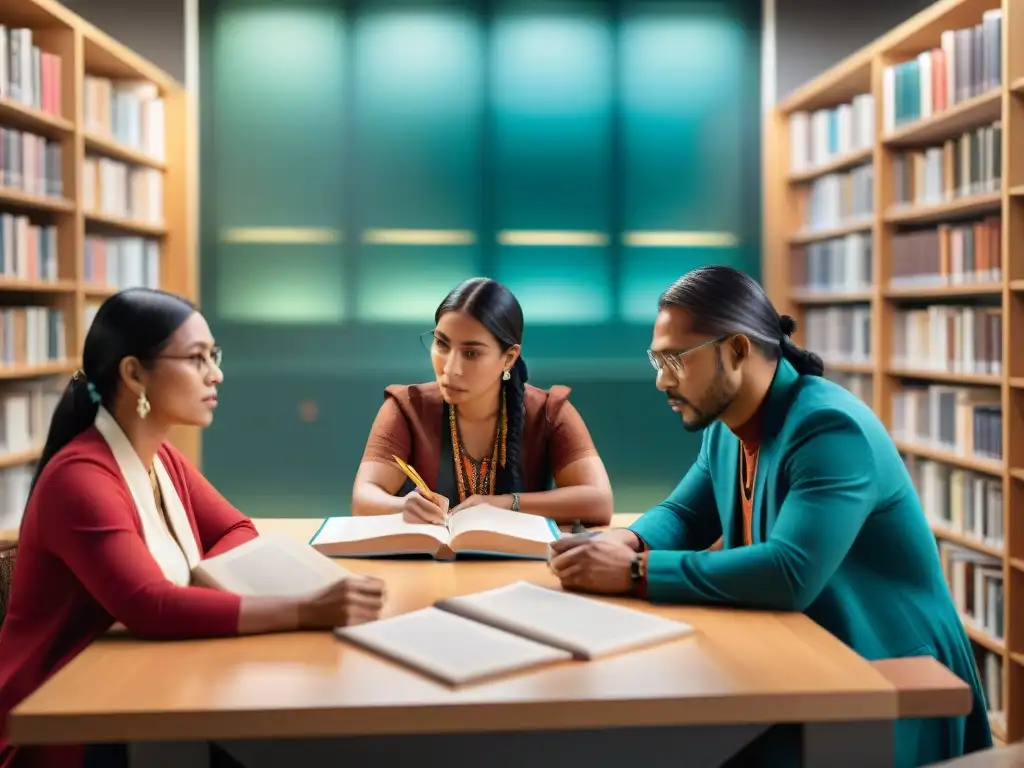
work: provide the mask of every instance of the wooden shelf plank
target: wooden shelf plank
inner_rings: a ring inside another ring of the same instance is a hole
[[[111,138],[93,133],[86,133],[84,137],[86,152],[100,154],[110,158],[136,165],[149,167],[160,170],[166,169],[165,162],[150,156],[140,150],[123,144]]]
[[[804,244],[841,237],[858,232],[870,231],[873,226],[873,220],[867,219],[831,228],[798,232],[790,237],[790,244]]]
[[[75,208],[74,202],[65,198],[47,197],[31,194],[7,187],[0,187],[0,205],[10,206],[23,209],[58,212],[73,212]]]
[[[1002,192],[984,193],[936,204],[899,206],[893,207],[886,211],[884,219],[888,223],[921,223],[938,222],[991,211],[997,211],[1002,205]]]
[[[58,139],[74,132],[75,126],[73,122],[58,116],[27,106],[8,98],[0,97],[0,123],[6,126],[30,131],[54,139]]]
[[[941,112],[919,121],[899,128],[884,137],[882,142],[889,147],[909,147],[935,143],[957,137],[967,131],[998,120],[1001,114],[1001,89],[997,88],[983,94],[959,103]]]
[[[895,440],[896,447],[900,452],[966,469],[993,476],[1001,476],[1004,471],[1004,463],[994,459],[956,454],[949,451],[899,440]]]
[[[852,167],[870,162],[873,155],[873,146],[835,158],[828,162],[811,169],[800,172],[790,173],[789,180],[790,184],[801,184],[806,183],[826,174],[848,169]]]
[[[790,298],[794,303],[806,305],[826,305],[870,302],[872,298],[871,290],[843,292],[819,291],[811,291],[795,289],[790,293]]]
[[[0,292],[48,293],[71,293],[76,291],[79,286],[75,280],[58,280],[54,281],[38,280],[24,280],[0,277]]]
[[[913,369],[895,368],[885,371],[890,375],[895,377],[928,380],[936,382],[967,384],[981,386],[1001,387],[1004,378],[997,374],[982,374],[941,371],[922,369]]]
[[[911,286],[895,286],[887,288],[883,291],[884,298],[898,300],[956,299],[960,298],[990,296],[994,297],[1002,295],[1002,283],[972,283],[970,284],[959,284]]]
[[[165,235],[167,230],[163,225],[152,224],[147,222],[137,221],[121,217],[93,212],[86,212],[85,217],[86,222],[92,224],[120,230],[126,232],[157,237]]]

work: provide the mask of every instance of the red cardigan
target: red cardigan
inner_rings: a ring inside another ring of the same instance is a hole
[[[44,469],[24,514],[8,612],[0,631],[0,768],[72,768],[82,764],[84,747],[13,747],[6,739],[6,718],[15,706],[118,621],[136,636],[165,639],[234,635],[237,631],[240,599],[237,595],[199,587],[178,587],[167,580],[144,542],[139,515],[109,446],[95,427],[91,427],[58,452]],[[158,453],[180,497],[203,557],[220,553],[258,536],[252,522],[238,511],[170,444],[165,443]]]

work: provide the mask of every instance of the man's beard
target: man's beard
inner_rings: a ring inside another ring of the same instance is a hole
[[[681,413],[681,420],[684,427],[688,432],[700,432],[718,419],[731,404],[734,393],[728,392],[723,371],[719,370],[703,400],[701,407],[697,407],[688,400],[677,394],[668,393],[668,399],[684,404],[693,412],[693,416],[689,419]]]

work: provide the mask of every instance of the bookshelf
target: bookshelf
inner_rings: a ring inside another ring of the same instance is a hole
[[[823,354],[830,375],[870,404],[889,429],[913,476],[937,541],[950,587],[976,651],[997,740],[1014,742],[1024,738],[1024,520],[1018,520],[1024,497],[1024,6],[1017,0],[940,0],[830,69],[779,103],[765,118],[763,271],[766,289],[779,309],[797,318],[800,342]]]
[[[161,287],[196,301],[198,297],[195,233],[194,109],[183,85],[53,0],[4,0],[0,7],[0,415],[0,530],[17,527],[34,464],[39,455],[53,408],[71,373],[80,366],[81,350],[91,317],[98,305],[117,290],[134,285]],[[180,430],[171,438],[194,462],[199,462],[199,438],[196,430]]]

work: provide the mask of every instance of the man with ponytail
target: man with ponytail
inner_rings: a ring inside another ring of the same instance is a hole
[[[352,515],[401,514],[410,522],[444,523],[446,499],[452,513],[480,503],[547,517],[561,523],[608,524],[612,514],[612,495],[606,470],[580,415],[568,401],[569,388],[558,385],[546,391],[528,384],[528,370],[521,354],[524,320],[519,302],[507,288],[490,278],[473,278],[452,289],[435,312],[435,328],[423,335],[436,380],[425,384],[389,386],[371,429],[353,487]],[[431,496],[415,488],[395,462],[396,456],[413,467],[430,486]]]
[[[372,578],[347,579],[328,589],[296,597],[243,596],[192,585],[191,572],[201,559],[225,552],[258,535],[250,520],[233,507],[166,439],[175,426],[207,427],[212,421],[222,374],[220,351],[203,316],[189,302],[166,292],[137,288],[116,293],[99,307],[84,343],[83,368],[73,376],[54,413],[23,518],[9,607],[0,632],[0,768],[72,768],[124,764],[125,746],[76,747],[72,746],[16,747],[6,742],[6,717],[15,706],[116,623],[135,636],[157,639],[212,637],[289,630],[330,628],[376,619],[383,604],[383,584]]]
[[[802,612],[869,660],[932,655],[974,688],[974,708],[968,717],[900,720],[896,726],[896,765],[918,767],[992,746],[983,691],[971,646],[944,578],[934,539],[906,467],[888,432],[870,408],[843,388],[822,378],[823,366],[817,355],[794,344],[795,321],[778,313],[755,280],[730,267],[709,266],[685,274],[662,294],[648,357],[656,372],[656,385],[688,431],[704,431],[699,456],[668,498],[625,529],[613,529],[596,538],[568,537],[554,543],[550,567],[567,589],[609,594],[631,594],[656,602]],[[799,743],[797,732],[773,729],[750,747],[754,765],[787,765]]]

